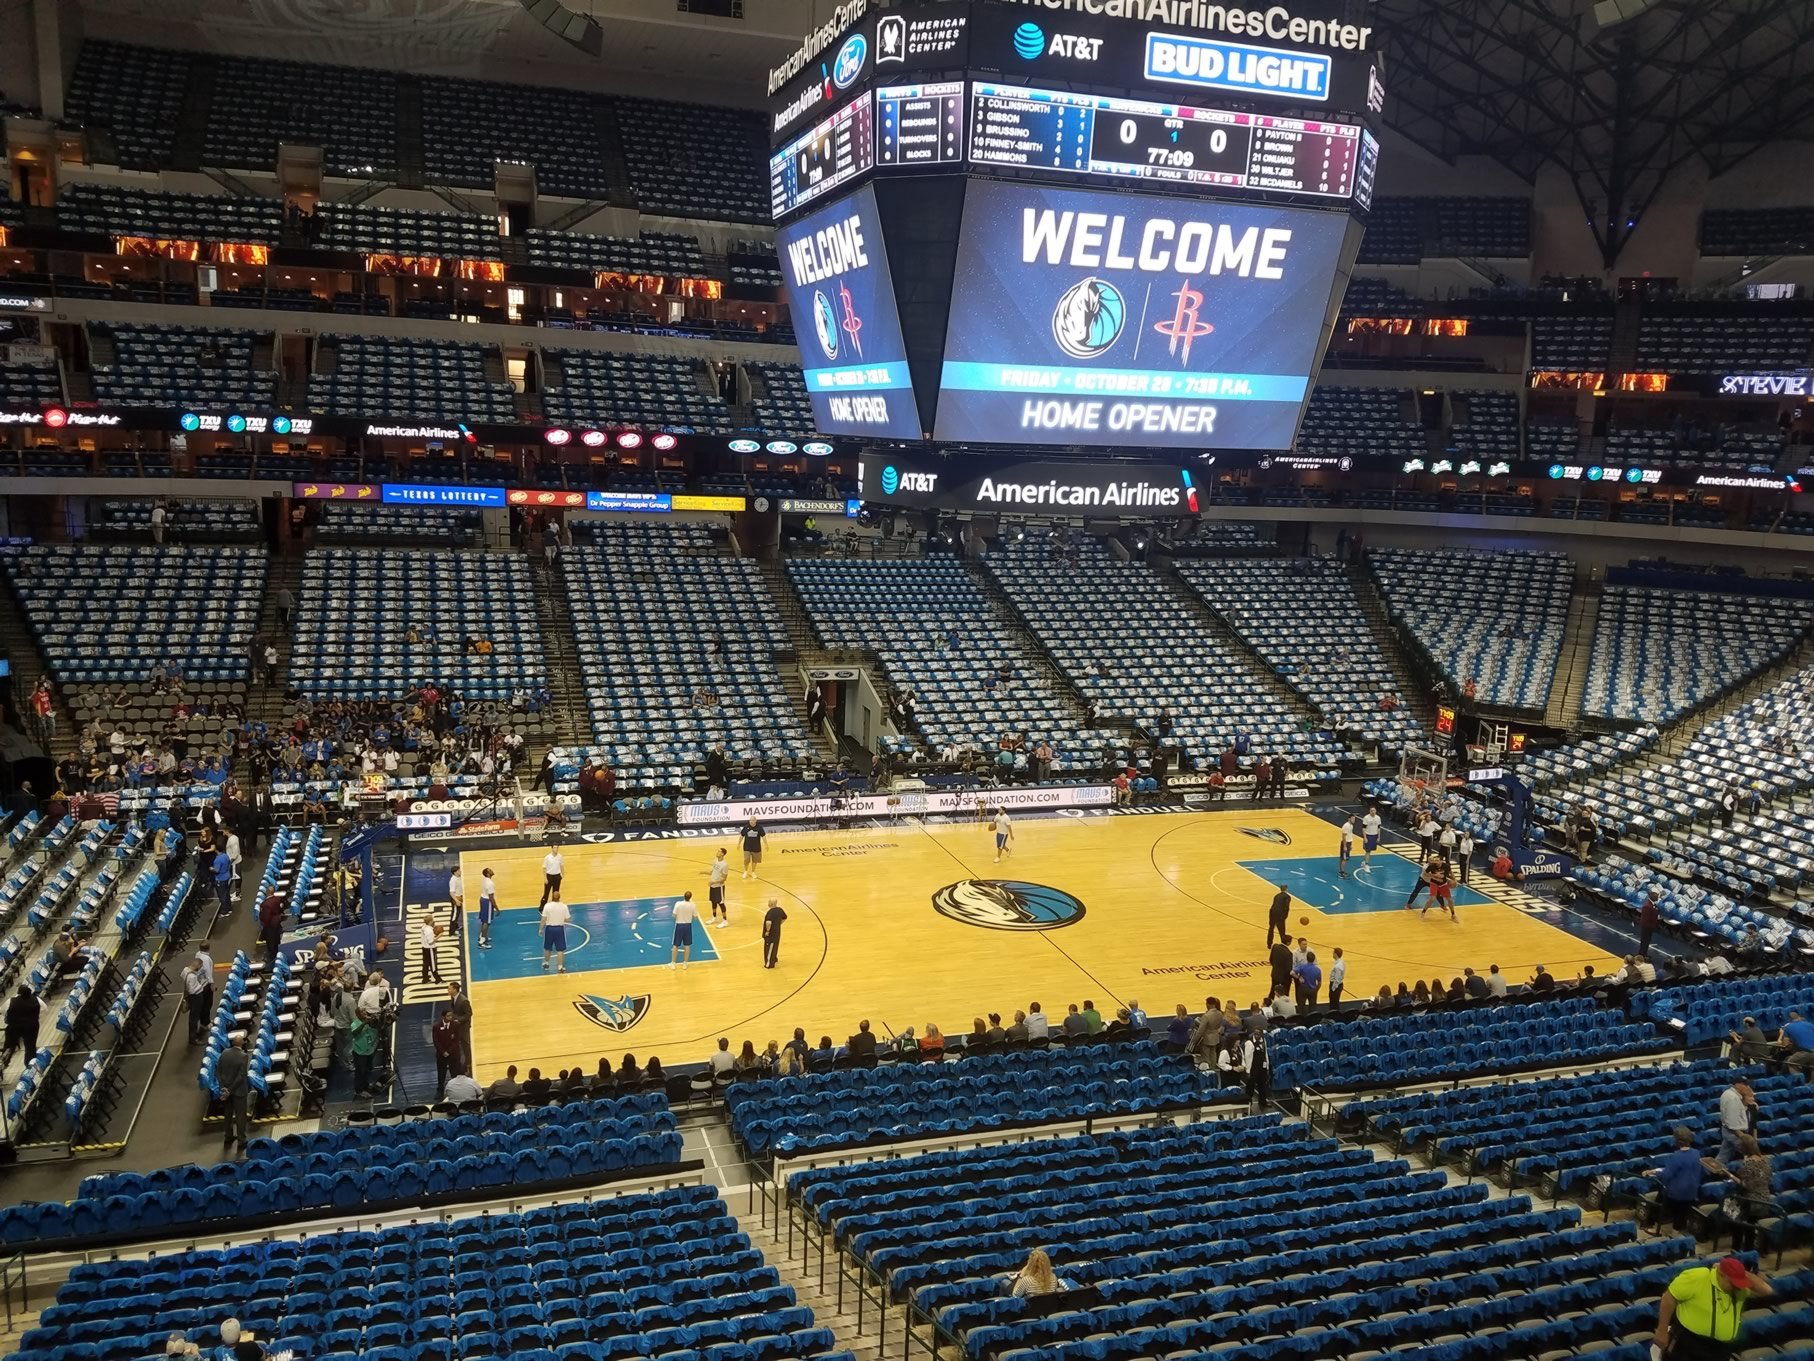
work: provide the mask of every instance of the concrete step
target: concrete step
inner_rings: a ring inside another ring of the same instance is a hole
[[[1601,597],[1597,590],[1578,591],[1571,600],[1565,634],[1546,707],[1545,722],[1552,727],[1572,729],[1578,726],[1581,714],[1581,701],[1591,661],[1592,649]]]

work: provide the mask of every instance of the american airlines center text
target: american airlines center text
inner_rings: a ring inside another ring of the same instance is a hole
[[[1237,36],[1354,51],[1367,50],[1374,30],[1368,26],[1349,24],[1337,19],[1311,19],[1293,14],[1287,7],[1277,5],[1262,9],[1207,3],[1202,0],[1011,0],[1017,3],[1045,10],[1076,13],[1166,27],[1194,28]]]

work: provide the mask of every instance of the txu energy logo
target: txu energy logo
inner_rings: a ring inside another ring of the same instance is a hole
[[[1013,35],[1013,45],[1016,52],[1023,60],[1032,61],[1043,54],[1045,46],[1045,35],[1039,25],[1031,22],[1026,22],[1017,27]]]

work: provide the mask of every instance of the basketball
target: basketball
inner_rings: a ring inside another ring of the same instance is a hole
[[[1307,915],[1301,915],[1299,919],[1299,926],[1307,926],[1310,920]]]

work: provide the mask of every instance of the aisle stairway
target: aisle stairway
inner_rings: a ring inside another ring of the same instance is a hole
[[[563,580],[549,569],[541,554],[529,555],[531,577],[553,698],[556,743],[567,746],[591,742],[592,730],[587,709],[583,677]],[[531,749],[527,754],[526,769],[533,771],[541,761],[542,751]]]
[[[1346,568],[1364,617],[1380,649],[1391,667],[1401,701],[1415,716],[1421,729],[1427,733],[1434,733],[1435,707],[1428,688],[1412,668],[1390,619],[1389,612],[1372,575],[1363,565]]]
[[[785,689],[792,698],[801,727],[808,730],[815,750],[823,761],[832,762],[837,759],[837,744],[824,728],[809,729],[804,691],[792,664],[795,660],[804,665],[851,664],[849,656],[821,648],[813,634],[807,611],[787,573],[783,559],[771,557],[760,561],[760,571],[792,643],[792,656],[777,654],[777,665],[783,675]],[[885,704],[891,699],[882,671],[871,654],[863,654],[860,660]]]
[[[768,1264],[776,1269],[783,1284],[794,1288],[798,1303],[812,1308],[815,1325],[830,1328],[836,1340],[835,1351],[850,1351],[855,1361],[881,1361],[892,1346],[894,1355],[905,1355],[902,1311],[891,1307],[886,1320],[887,1334],[880,1331],[878,1313],[872,1299],[859,1317],[856,1284],[844,1281],[841,1309],[838,1275],[839,1254],[827,1248],[822,1274],[817,1241],[809,1251],[797,1225],[790,1256],[786,1221],[762,1223],[761,1188],[757,1188],[758,1205],[752,1211],[746,1191],[728,1189],[723,1196],[739,1225]],[[927,1342],[922,1328],[917,1336],[922,1346]]]
[[[35,687],[40,677],[51,674],[48,662],[38,647],[25,617],[21,612],[11,583],[0,585],[0,655],[4,655],[12,667],[12,692],[22,703]],[[55,759],[74,751],[77,740],[61,688],[52,681],[60,729],[50,754]],[[28,727],[34,726],[28,718]]]
[[[1547,703],[1545,724],[1560,729],[1571,730],[1580,726],[1582,696],[1591,662],[1595,630],[1602,595],[1600,582],[1589,582],[1579,586],[1572,598],[1562,646]]]

